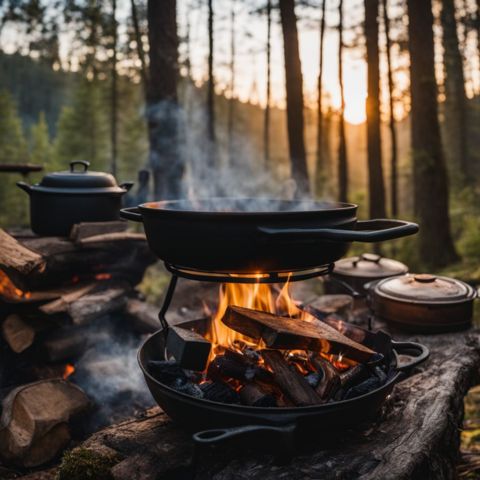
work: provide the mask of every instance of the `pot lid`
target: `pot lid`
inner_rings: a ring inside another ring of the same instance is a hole
[[[47,191],[58,192],[62,191],[67,192],[80,192],[84,191],[107,192],[124,192],[125,190],[118,185],[114,177],[110,174],[102,172],[90,171],[88,169],[91,164],[87,161],[72,161],[70,164],[70,170],[50,173],[44,176],[40,183],[34,186],[35,189],[47,192]]]
[[[359,256],[346,258],[335,262],[334,274],[352,277],[359,277],[363,278],[376,279],[394,276],[404,274],[408,272],[408,267],[402,263],[393,259],[385,258],[379,255],[371,253],[365,253]]]
[[[375,287],[375,294],[388,298],[396,300],[414,303],[437,304],[444,304],[460,302],[472,299],[476,297],[476,291],[472,287],[465,283],[455,279],[427,274],[407,274],[402,276],[385,279],[379,282]]]

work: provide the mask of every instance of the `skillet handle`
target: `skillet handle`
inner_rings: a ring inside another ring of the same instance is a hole
[[[142,217],[142,216],[139,212],[139,211],[138,207],[127,207],[129,208],[125,208],[121,209],[119,213],[120,217],[124,219],[142,223],[143,222]]]
[[[357,221],[354,230],[331,228],[285,228],[265,227],[259,226],[258,230],[270,237],[282,237],[301,240],[310,239],[320,239],[350,242],[354,241],[369,242],[378,242],[402,237],[414,234],[418,232],[419,228],[417,224],[400,220],[384,219],[378,219],[374,220]]]
[[[429,358],[430,352],[428,348],[424,345],[419,343],[407,341],[402,342],[398,341],[392,341],[392,348],[399,354],[405,354],[413,356],[412,360],[405,364],[396,368],[398,370],[405,373],[409,373],[412,369],[425,361]]]

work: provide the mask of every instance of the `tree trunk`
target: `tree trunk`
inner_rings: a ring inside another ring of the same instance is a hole
[[[345,122],[344,114],[345,110],[345,103],[343,77],[343,66],[342,62],[343,54],[343,0],[340,0],[338,8],[339,14],[339,18],[338,31],[339,35],[338,52],[338,74],[341,98],[339,125],[339,136],[338,159],[338,198],[340,202],[348,202],[348,169],[346,145]]]
[[[264,162],[266,167],[268,167],[270,156],[270,114],[271,92],[271,35],[272,13],[272,0],[267,0],[267,33],[266,56],[267,71],[266,76],[266,102],[264,120]]]
[[[294,8],[294,0],[280,0],[279,3],[284,44],[284,59],[286,83],[287,118],[289,146],[292,178],[295,180],[297,188],[297,196],[309,195],[310,190],[309,185],[306,155],[304,140],[304,119],[303,110],[304,106],[303,91],[303,81],[299,49],[297,26],[296,24],[297,20]]]
[[[208,160],[212,167],[215,165],[215,160],[213,155],[214,151],[213,145],[216,139],[215,128],[215,109],[214,100],[215,90],[214,92],[215,82],[213,70],[214,48],[214,23],[213,0],[208,0],[208,43],[209,47],[208,60],[208,73],[207,96],[207,121],[208,137],[212,145],[211,151]]]
[[[389,94],[389,125],[391,140],[391,156],[390,163],[391,167],[390,190],[390,201],[391,215],[395,218],[398,214],[398,159],[397,138],[395,125],[394,106],[394,88],[392,68],[390,29],[390,21],[388,15],[388,11],[387,0],[383,0],[383,16],[386,41],[387,65],[388,86]]]
[[[184,171],[184,164],[179,151],[179,108],[177,94],[178,60],[178,43],[176,23],[176,0],[164,0],[160,2],[153,0],[149,0],[147,10],[149,30],[149,47],[150,67],[147,114],[150,146],[150,156],[149,160],[153,173],[155,199],[177,198],[181,196],[181,182]]]
[[[379,65],[378,26],[379,0],[365,0],[365,30],[368,77],[368,93],[366,102],[367,124],[368,177],[369,179],[369,210],[370,218],[386,218],[386,207],[382,160],[380,122],[380,72]]]
[[[141,65],[140,72],[141,77],[145,95],[147,98],[148,86],[148,78],[147,69],[144,50],[143,47],[143,43],[138,20],[137,8],[136,7],[135,0],[131,0],[131,12],[133,25],[134,29],[135,37],[137,52]]]
[[[112,59],[112,68],[111,91],[111,172],[115,177],[117,174],[117,112],[118,108],[117,91],[117,41],[118,27],[116,18],[117,4],[116,0],[112,0],[112,48],[113,52]]]
[[[414,193],[415,212],[421,226],[419,237],[419,246],[420,260],[430,268],[440,268],[457,259],[450,231],[448,187],[445,163],[442,150],[438,117],[437,94],[434,65],[433,20],[431,0],[407,0],[409,21],[408,29],[409,33],[411,109],[411,140],[412,144]]]
[[[230,92],[230,97],[228,107],[228,117],[227,121],[228,129],[228,145],[230,165],[234,165],[235,161],[234,129],[235,98],[234,94],[235,90],[235,17],[235,0],[231,0],[232,4],[231,5],[230,19],[231,23],[230,40],[230,84],[229,88]]]
[[[320,35],[319,48],[319,66],[317,98],[317,147],[316,170],[316,192],[317,197],[321,196],[324,192],[325,188],[325,164],[324,155],[325,151],[324,146],[323,112],[322,103],[323,99],[322,80],[323,73],[324,43],[325,24],[326,0],[322,0],[321,5]]]
[[[469,167],[467,148],[467,112],[463,60],[460,52],[456,21],[454,0],[443,0],[441,3],[442,7],[440,16],[443,32],[443,36],[445,83],[445,103],[444,128],[445,136],[444,143],[446,155],[450,169],[450,176],[459,181],[460,185],[471,180],[473,173]]]

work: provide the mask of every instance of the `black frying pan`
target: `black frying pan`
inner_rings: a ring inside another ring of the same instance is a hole
[[[250,433],[275,434],[291,439],[312,440],[318,437],[319,433],[335,432],[344,427],[349,427],[373,418],[377,413],[396,383],[404,378],[411,369],[427,359],[430,353],[425,346],[412,342],[393,342],[388,335],[383,332],[373,333],[352,325],[342,323],[341,327],[346,335],[363,341],[366,345],[380,347],[381,352],[394,370],[385,384],[381,387],[364,395],[351,399],[313,406],[280,408],[269,408],[227,404],[196,398],[179,392],[159,382],[146,370],[149,360],[163,360],[165,331],[160,330],[147,339],[140,348],[138,354],[138,361],[149,389],[155,400],[168,415],[187,430],[195,432],[194,439],[198,444],[217,443],[232,437]],[[397,354],[414,355],[411,363],[397,366]],[[331,323],[335,327],[340,328],[340,324]]]
[[[416,233],[419,225],[398,220],[380,220],[358,221],[356,217],[357,206],[353,204],[332,202],[294,201],[275,200],[214,198],[206,200],[192,201],[182,200],[154,202],[121,210],[120,217],[143,223],[149,246],[159,258],[175,266],[203,271],[233,273],[272,272],[286,272],[304,270],[330,264],[344,256],[353,241],[376,242],[397,238]]]

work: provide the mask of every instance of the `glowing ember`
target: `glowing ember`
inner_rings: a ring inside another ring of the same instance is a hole
[[[67,364],[64,371],[63,375],[63,379],[67,379],[69,377],[75,372],[75,368],[73,365],[69,364]]]
[[[0,270],[0,296],[9,299],[28,299],[32,296],[30,292],[25,292],[15,286],[6,273]]]
[[[95,279],[98,280],[108,280],[112,278],[112,275],[109,273],[99,273],[95,275]]]

